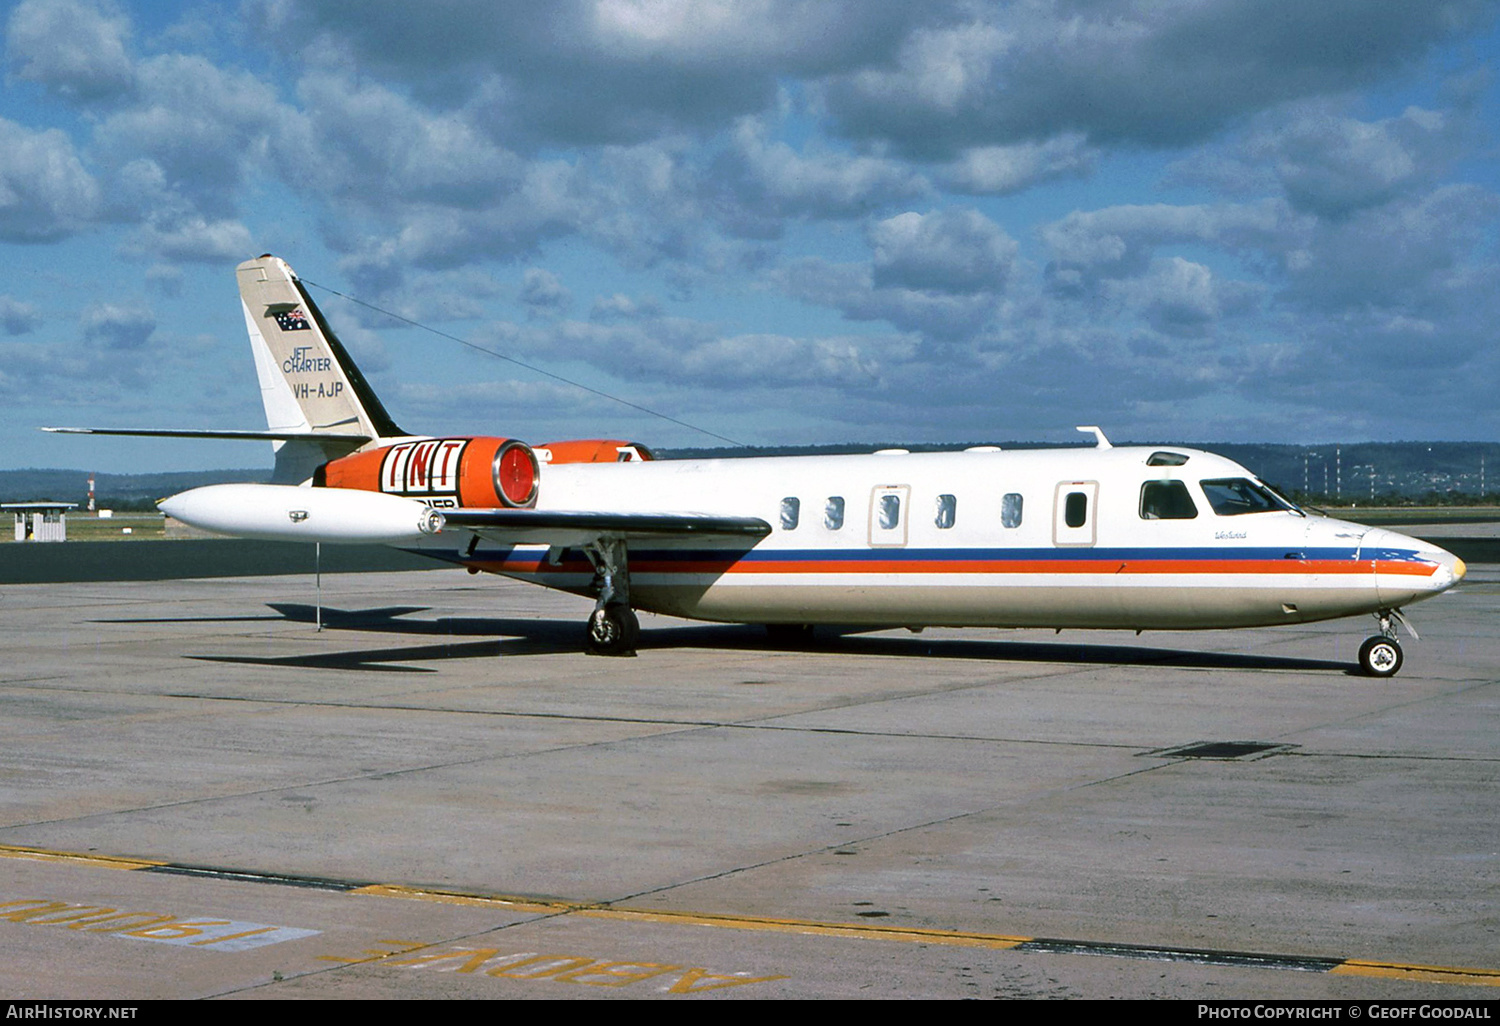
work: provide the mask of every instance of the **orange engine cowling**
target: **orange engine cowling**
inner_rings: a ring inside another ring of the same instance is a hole
[[[411,441],[353,454],[324,464],[314,477],[314,485],[382,492],[421,500],[435,507],[491,508],[534,506],[539,488],[539,463],[531,446],[517,440],[488,437],[462,437]]]
[[[648,461],[656,459],[650,449],[641,444],[620,440],[602,440],[592,439],[554,442],[538,447],[538,454],[543,462],[555,464],[576,463],[602,463]]]

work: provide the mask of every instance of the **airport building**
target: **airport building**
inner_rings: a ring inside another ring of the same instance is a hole
[[[77,507],[77,503],[51,502],[1,503],[0,508],[14,514],[14,536],[16,541],[57,542],[66,540],[66,511]]]

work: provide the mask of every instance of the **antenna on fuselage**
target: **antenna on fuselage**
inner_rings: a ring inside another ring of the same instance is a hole
[[[1097,449],[1110,449],[1112,446],[1099,426],[1076,426],[1076,430],[1083,433],[1091,433],[1095,436]]]

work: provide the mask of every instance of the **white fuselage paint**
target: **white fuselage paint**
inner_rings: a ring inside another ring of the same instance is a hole
[[[1284,510],[1225,516],[1213,512],[1200,481],[1254,476],[1233,461],[1192,449],[1101,448],[551,465],[542,474],[537,509],[691,513],[761,517],[774,529],[758,542],[649,541],[629,543],[632,606],[709,621],[906,626],[1078,627],[1148,629],[1224,628],[1306,622],[1400,607],[1450,588],[1463,573],[1463,563],[1441,548],[1385,530]],[[446,531],[418,548],[484,570],[570,591],[586,592],[593,575],[579,553],[534,546],[496,546]],[[1191,519],[1146,519],[1140,514],[1144,481],[1184,481],[1197,512]],[[1021,495],[1020,523],[1007,527],[1001,514],[1009,495]],[[1160,450],[1187,456],[1181,466],[1147,466],[1147,458]],[[1083,522],[1067,524],[1068,495],[1085,495]],[[835,497],[844,500],[842,525],[828,526],[825,507]],[[784,499],[798,499],[797,525],[783,526]],[[890,521],[892,498],[900,513]]]

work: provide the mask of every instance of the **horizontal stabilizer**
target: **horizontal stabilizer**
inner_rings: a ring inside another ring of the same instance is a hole
[[[332,434],[325,432],[213,429],[115,429],[68,427],[44,427],[40,430],[51,433],[74,434],[243,440],[262,441],[285,441],[289,440],[342,443],[348,445],[351,451],[372,440],[371,436],[355,434]]]

